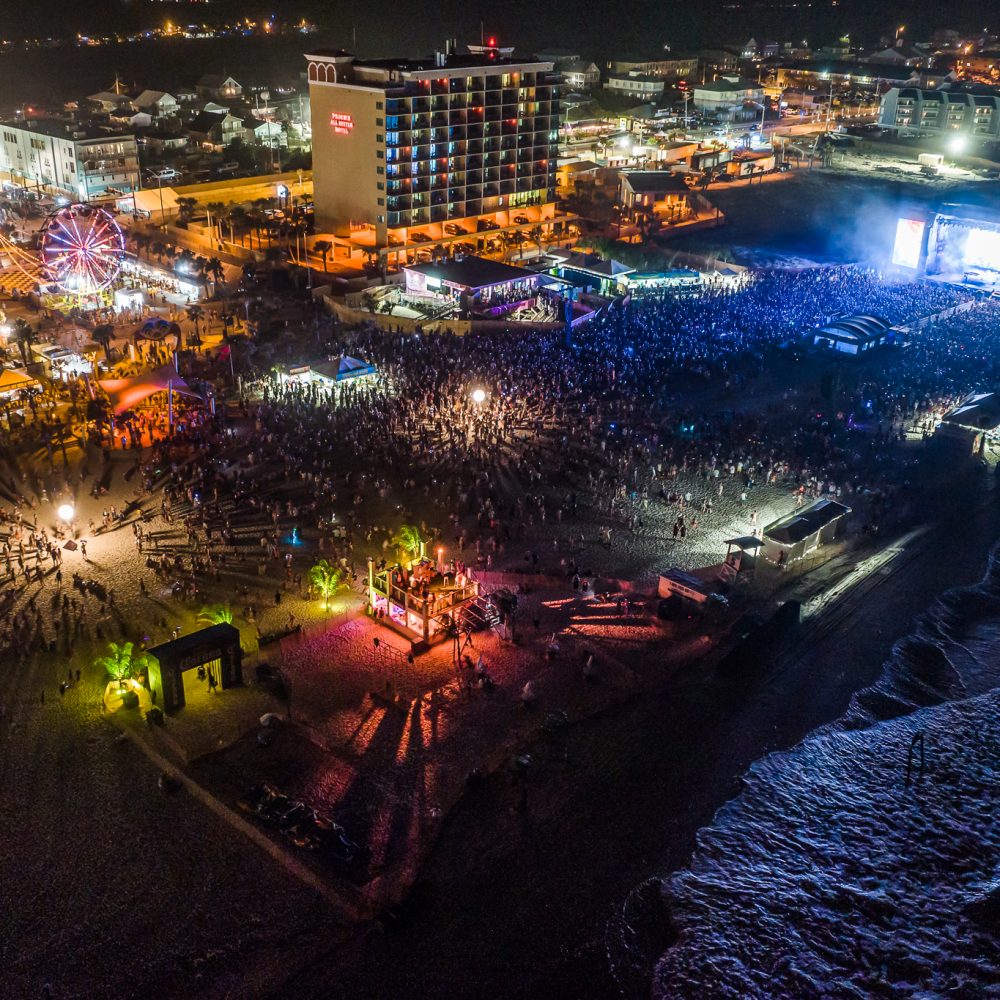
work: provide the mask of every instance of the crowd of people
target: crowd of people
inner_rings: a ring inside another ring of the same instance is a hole
[[[148,507],[135,543],[150,570],[171,582],[178,596],[199,597],[205,584],[235,572],[246,611],[302,590],[308,564],[327,557],[360,585],[365,556],[392,559],[400,523],[417,524],[425,539],[465,565],[486,569],[538,568],[574,574],[621,569],[619,539],[657,531],[648,552],[655,562],[665,541],[684,546],[724,511],[740,510],[746,532],[757,531],[760,487],[786,491],[789,508],[821,495],[847,496],[870,524],[879,522],[908,478],[914,455],[898,446],[903,435],[967,391],[995,384],[1000,368],[992,348],[1000,304],[992,301],[912,329],[906,345],[840,375],[823,393],[819,367],[769,388],[766,376],[788,334],[848,312],[870,312],[900,324],[958,306],[969,297],[941,285],[887,281],[865,268],[831,268],[797,274],[768,275],[696,297],[655,296],[618,307],[575,334],[573,347],[553,332],[491,333],[466,336],[403,334],[371,325],[327,332],[328,344],[375,363],[380,374],[329,391],[267,374],[244,380],[235,412],[192,420],[138,455],[146,497],[161,489],[162,505]],[[726,387],[764,386],[751,401]],[[141,421],[124,432],[142,433]]]
[[[349,523],[348,538],[387,546],[397,520],[419,517],[430,533],[483,568],[543,559],[572,570],[585,540],[610,545],[617,531],[641,532],[655,502],[694,512],[668,515],[681,539],[693,533],[725,495],[746,507],[747,528],[755,527],[754,488],[764,483],[787,487],[790,505],[822,494],[868,496],[866,516],[879,517],[912,460],[894,446],[923,409],[939,405],[953,385],[974,375],[953,343],[957,330],[987,328],[977,309],[916,331],[910,348],[886,354],[880,383],[901,386],[890,404],[880,395],[851,410],[815,409],[815,385],[764,396],[753,406],[707,409],[675,377],[693,371],[717,387],[753,377],[772,363],[774,351],[788,336],[850,312],[866,312],[903,324],[965,302],[966,294],[942,285],[887,280],[868,268],[828,268],[810,272],[770,275],[695,297],[657,296],[611,312],[576,335],[575,349],[553,333],[471,335],[463,338],[392,333],[371,325],[348,334],[343,347],[378,364],[380,382],[343,391],[334,406],[319,387],[266,379],[246,405],[256,430],[248,461],[260,470],[279,470],[282,484],[308,497],[316,531],[335,514]],[[579,544],[561,547],[544,524],[581,517]],[[865,379],[835,391],[840,405],[864,396]],[[929,358],[945,355],[955,362],[944,369],[930,369]]]

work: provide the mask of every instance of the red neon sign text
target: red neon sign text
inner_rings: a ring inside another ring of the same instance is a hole
[[[344,113],[332,112],[330,118],[330,124],[336,134],[348,134],[353,130],[354,124],[352,116]]]

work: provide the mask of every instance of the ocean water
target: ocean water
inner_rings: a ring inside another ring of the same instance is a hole
[[[749,768],[741,794],[719,810],[710,826],[701,831],[689,868],[636,888],[609,932],[609,957],[624,995],[649,995],[648,973],[654,950],[669,945],[654,963],[653,998],[973,997],[1000,996],[1000,829],[996,818],[1000,792],[1000,552],[994,549],[980,584],[944,593],[895,646],[877,683],[857,693],[843,716],[791,749],[765,757]]]

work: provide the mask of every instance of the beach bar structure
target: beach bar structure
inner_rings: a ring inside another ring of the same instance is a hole
[[[475,256],[464,256],[439,261],[404,266],[405,289],[408,295],[450,300],[465,314],[486,318],[498,317],[536,299],[544,276],[527,269]]]
[[[763,533],[763,554],[766,559],[781,566],[787,566],[810,555],[822,545],[831,542],[837,537],[844,517],[851,512],[850,508],[834,500],[828,499],[819,499],[807,507],[793,512],[765,526]]]
[[[412,570],[408,571],[398,564],[377,571],[373,562],[369,559],[369,598],[371,610],[382,623],[408,639],[416,646],[424,646],[436,640],[442,640],[454,634],[453,627],[461,624],[464,610],[478,600],[480,593],[479,583],[461,574],[456,576],[453,585],[408,586]]]

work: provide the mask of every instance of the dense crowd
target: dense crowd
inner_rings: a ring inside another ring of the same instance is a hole
[[[393,537],[401,522],[417,524],[431,545],[443,544],[459,568],[559,567],[570,575],[582,567],[586,546],[604,547],[604,565],[615,568],[615,545],[623,533],[639,539],[653,520],[683,543],[723,505],[745,509],[745,531],[758,531],[756,500],[760,486],[786,491],[789,507],[820,495],[848,496],[863,518],[874,524],[908,475],[913,456],[897,446],[903,435],[966,391],[995,384],[1000,368],[992,347],[1000,303],[979,301],[972,309],[910,329],[908,343],[841,375],[827,394],[818,390],[819,368],[740,405],[726,386],[751,384],[781,357],[777,347],[789,334],[849,312],[875,313],[894,323],[909,322],[952,308],[968,297],[942,286],[886,281],[867,269],[841,268],[761,277],[695,297],[656,297],[619,307],[575,335],[574,346],[552,331],[461,336],[402,334],[370,325],[336,334],[338,347],[376,363],[378,379],[329,389],[268,375],[244,384],[236,419],[193,420],[140,459],[147,491],[163,486],[160,510],[151,509],[135,538],[149,568],[189,596],[199,595],[200,582],[230,571],[263,578],[256,593],[242,581],[238,590],[251,617],[255,600],[280,601],[283,590],[301,591],[308,562],[324,555],[360,579],[364,555],[393,558]],[[9,527],[7,575],[22,574],[17,535]],[[0,626],[21,628],[9,611]],[[709,398],[696,390],[700,384],[719,391]]]
[[[341,390],[334,406],[323,388],[265,379],[256,400],[247,402],[257,430],[250,460],[261,469],[281,467],[284,482],[300,482],[319,526],[335,511],[350,524],[343,555],[355,538],[387,545],[395,523],[422,514],[423,528],[480,565],[500,563],[513,542],[534,565],[547,542],[546,519],[571,519],[590,508],[588,532],[609,544],[614,530],[641,531],[644,513],[655,500],[675,505],[683,536],[728,492],[747,504],[749,528],[755,486],[780,483],[799,504],[807,497],[864,493],[880,502],[905,476],[909,459],[894,447],[921,407],[929,407],[974,373],[953,341],[957,331],[989,328],[977,309],[915,332],[911,348],[887,354],[879,384],[902,387],[892,399],[866,399],[857,411],[813,413],[801,391],[778,394],[753,406],[717,411],[695,403],[672,377],[695,368],[711,384],[749,377],[771,363],[774,349],[791,334],[855,311],[878,315],[893,323],[908,322],[952,308],[968,297],[943,285],[890,281],[866,268],[831,268],[797,274],[769,275],[690,298],[662,296],[617,309],[576,335],[573,349],[552,332],[459,337],[391,333],[370,326],[347,335],[347,348],[375,362],[383,375],[379,386]],[[865,395],[866,382],[839,391],[841,404]],[[479,387],[486,393],[480,403],[471,394]]]

